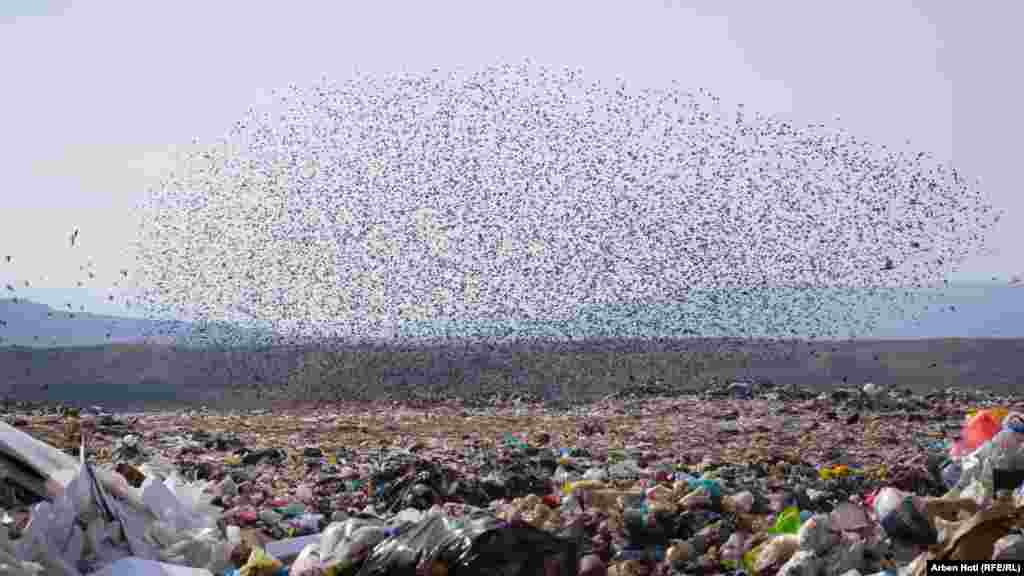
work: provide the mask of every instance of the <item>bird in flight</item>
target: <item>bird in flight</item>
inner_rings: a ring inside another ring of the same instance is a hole
[[[70,237],[70,247],[74,247],[77,240],[77,238],[79,234],[79,229],[75,228]]]

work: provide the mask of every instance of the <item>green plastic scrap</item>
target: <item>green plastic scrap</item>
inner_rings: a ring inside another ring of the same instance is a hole
[[[785,509],[778,517],[773,527],[767,531],[771,534],[797,534],[802,523],[799,508],[792,506]]]

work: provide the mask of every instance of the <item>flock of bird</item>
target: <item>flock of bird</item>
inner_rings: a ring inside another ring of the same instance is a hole
[[[305,90],[291,85],[266,111],[249,110],[219,141],[189,150],[177,170],[149,190],[139,208],[137,300],[152,316],[186,316],[201,325],[220,321],[266,327],[279,344],[405,338],[409,327],[443,319],[483,322],[495,319],[564,320],[568,338],[581,311],[627,303],[681,309],[678,334],[704,334],[710,328],[742,337],[766,328],[814,337],[863,334],[881,318],[908,309],[908,290],[939,286],[960,262],[981,250],[999,215],[970,181],[933,157],[877,146],[824,124],[800,125],[737,108],[729,111],[707,91],[687,92],[678,85],[634,90],[625,82],[588,81],[579,69],[551,69],[527,63],[494,66],[474,72],[360,76],[341,83],[322,82]],[[77,227],[68,238],[71,249],[80,241]]]
[[[630,90],[627,84],[587,81],[579,69],[552,70],[528,63],[490,67],[473,73],[357,77],[339,84],[324,82],[306,90],[292,86],[266,111],[250,110],[221,141],[188,154],[181,169],[152,189],[143,207],[139,276],[149,305],[198,317],[261,321],[294,342],[335,337],[402,338],[402,326],[433,319],[571,319],[582,307],[628,302],[691,303],[696,293],[708,300],[689,316],[694,323],[728,326],[745,334],[735,309],[765,306],[763,294],[778,289],[794,294],[831,289],[870,293],[878,287],[915,288],[940,285],[957,264],[983,248],[986,232],[1000,217],[965,177],[929,156],[886,149],[821,125],[802,126],[738,109],[727,113],[715,96],[669,88]],[[820,303],[822,336],[866,320],[855,296]],[[816,322],[804,304],[771,308],[770,323],[781,326]]]

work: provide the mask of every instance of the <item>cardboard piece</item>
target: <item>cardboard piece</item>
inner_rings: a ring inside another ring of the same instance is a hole
[[[990,560],[993,556],[996,542],[1024,523],[1024,509],[1015,505],[1010,501],[997,501],[991,508],[978,512],[968,519],[960,522],[949,522],[937,517],[934,521],[940,530],[941,538],[940,542],[918,556],[908,568],[908,573],[917,576],[927,576],[927,561],[932,560],[958,561],[963,560]]]

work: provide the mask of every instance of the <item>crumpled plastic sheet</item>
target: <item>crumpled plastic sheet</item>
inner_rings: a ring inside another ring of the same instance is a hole
[[[1024,421],[1024,415],[1018,412],[1010,412],[1003,418],[1005,427],[972,452],[963,457],[958,463],[960,470],[956,484],[951,490],[951,494],[970,498],[981,504],[989,503],[995,495],[994,477],[997,470],[1017,471],[1024,470],[1024,432],[1013,429],[1014,423]],[[982,417],[984,413],[979,413],[975,420]]]
[[[576,574],[577,565],[576,542],[561,539],[528,525],[507,523],[486,512],[479,512],[466,517],[454,518],[440,514],[430,514],[418,523],[399,525],[390,537],[375,546],[358,571],[356,576],[382,576],[390,574],[416,573],[418,567],[440,564],[448,571],[460,573],[502,573],[511,576],[549,573],[546,567],[550,563],[558,566],[557,575],[572,576]]]
[[[482,509],[466,516],[454,517],[435,510],[412,522],[394,521],[389,523],[373,518],[353,518],[329,525],[323,533],[319,542],[308,545],[301,551],[291,567],[291,576],[309,576],[326,573],[354,573],[360,576],[429,572],[488,573],[526,576],[541,573],[555,573],[570,576],[577,574],[577,543],[569,539],[563,539],[524,524],[509,524]]]
[[[38,474],[45,477],[53,498],[33,506],[30,520],[21,538],[7,550],[20,563],[33,562],[43,566],[47,574],[78,576],[130,556],[148,560],[161,560],[219,571],[227,567],[232,546],[219,536],[215,525],[221,511],[210,504],[205,483],[185,483],[174,474],[162,481],[155,475],[148,476],[141,488],[131,487],[123,477],[96,468],[82,459],[76,460],[12,427],[0,424],[0,441],[9,457],[21,459]]]

